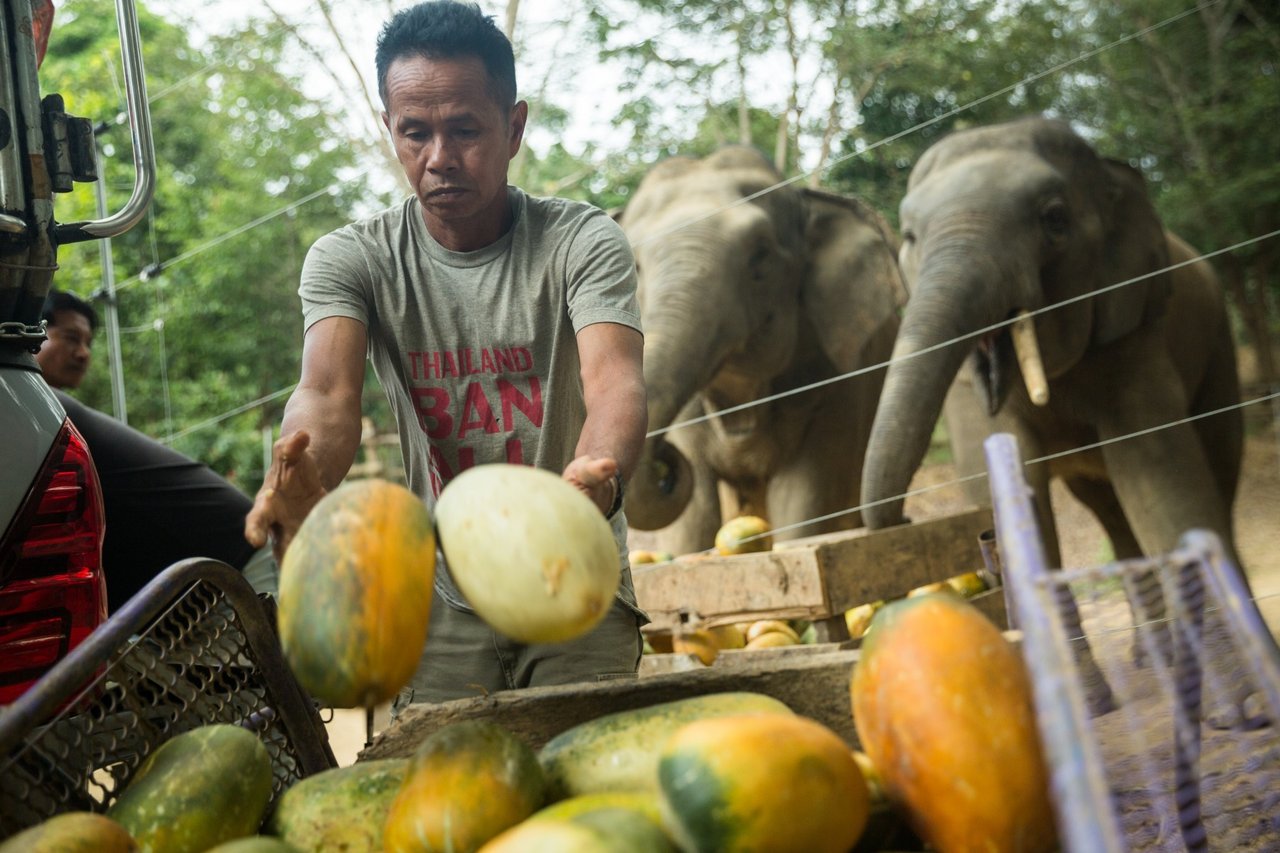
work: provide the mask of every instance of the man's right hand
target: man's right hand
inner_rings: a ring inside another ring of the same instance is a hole
[[[271,465],[245,522],[245,537],[256,548],[261,548],[270,539],[275,556],[278,561],[283,559],[284,553],[305,517],[327,492],[321,482],[320,469],[308,450],[310,435],[304,431],[296,431],[283,436],[274,444]]]

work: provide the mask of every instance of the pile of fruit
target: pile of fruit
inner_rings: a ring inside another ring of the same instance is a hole
[[[252,734],[235,726],[209,726],[172,738],[150,757],[106,815],[62,815],[0,846],[2,852],[72,849],[41,844],[69,830],[98,850],[244,853],[282,851],[556,851],[766,851],[814,853],[883,849],[875,837],[861,837],[878,816],[893,815],[936,850],[1049,851],[1057,846],[1046,773],[1036,734],[1028,680],[1019,655],[994,625],[957,595],[928,594],[882,607],[850,679],[850,704],[863,752],[857,752],[821,723],[796,715],[780,700],[749,692],[715,693],[603,716],[562,732],[537,751],[494,721],[470,721],[444,726],[425,738],[411,759],[384,759],[319,773],[287,789],[261,827],[270,796],[271,769],[265,750]]]
[[[771,697],[749,692],[715,693],[603,716],[560,733],[537,751],[494,721],[465,721],[442,727],[421,741],[412,758],[372,761],[313,775],[283,792],[272,805],[272,767],[267,751],[252,732],[233,725],[208,725],[169,739],[146,759],[106,814],[66,813],[2,843],[0,853],[79,850],[243,853],[293,851],[435,851],[505,853],[646,851],[818,853],[881,849],[876,838],[862,836],[878,812],[896,815],[933,849],[1039,853],[1057,846],[1027,676],[1020,657],[996,627],[957,594],[935,592],[893,602],[878,610],[849,683],[850,708],[863,752],[856,752],[831,730]],[[279,622],[286,656],[305,687],[328,702],[370,705],[387,700],[410,676],[419,648],[391,632],[424,630],[432,592],[419,576],[434,565],[435,535],[421,504],[386,483],[336,489],[309,517],[285,560]],[[508,582],[468,595],[484,618],[531,637],[575,635],[589,628],[614,592],[599,566],[610,565],[616,586],[616,550],[598,511],[544,514],[530,522],[527,510],[500,504],[504,490],[473,478],[474,492],[455,491],[456,515],[442,496],[435,526],[455,574],[465,575],[483,560],[490,578],[501,568]],[[791,626],[781,622],[721,633],[745,646],[773,635],[799,642]],[[579,499],[535,477],[539,510]],[[506,525],[504,540],[464,502],[469,493]],[[409,624],[386,627],[390,611],[410,611]],[[529,612],[502,609],[514,588]],[[512,549],[514,536],[535,547]]]

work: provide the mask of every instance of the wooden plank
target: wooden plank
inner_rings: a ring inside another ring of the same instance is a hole
[[[700,616],[705,624],[711,626],[750,621],[767,616],[771,618],[811,618],[825,616],[825,596],[817,562],[811,550],[787,550],[645,565],[632,568],[637,601],[653,620],[650,631],[668,630],[678,624],[681,610]]]
[[[812,548],[823,579],[829,613],[840,613],[859,604],[902,597],[913,588],[984,568],[977,536],[992,527],[991,509],[976,508],[960,514],[864,533],[859,536],[827,541]]]
[[[877,531],[856,529],[779,543],[769,552],[637,566],[632,569],[637,599],[653,620],[645,633],[664,633],[679,625],[682,610],[710,626],[767,618],[820,620],[835,617],[857,604],[900,597],[916,587],[983,568],[977,537],[992,526],[990,509],[973,509],[963,513]]]
[[[796,713],[818,720],[846,740],[852,748],[857,746],[850,704],[849,681],[859,653],[856,649],[838,648],[805,654],[761,654],[738,665],[704,667],[698,670],[642,678],[503,691],[488,696],[436,704],[411,705],[359,755],[359,760],[410,756],[424,737],[446,725],[465,720],[490,720],[506,727],[536,750],[561,731],[601,715],[709,693],[745,690],[772,696],[788,704]]]

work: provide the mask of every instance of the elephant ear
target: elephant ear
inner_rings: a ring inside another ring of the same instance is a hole
[[[1144,179],[1139,171],[1120,161],[1103,159],[1101,163],[1105,177],[1100,185],[1105,197],[1099,200],[1105,234],[1103,252],[1104,286],[1136,278],[1167,267],[1169,262],[1167,237],[1146,191]],[[1096,299],[1092,345],[1101,345],[1117,340],[1161,315],[1166,307],[1172,286],[1170,273],[1165,272],[1107,293]]]
[[[856,199],[805,188],[805,234],[807,261],[801,292],[801,304],[826,355],[842,373],[859,367],[862,346],[888,322],[895,322],[906,299],[906,289],[896,262],[897,240],[879,214]]]

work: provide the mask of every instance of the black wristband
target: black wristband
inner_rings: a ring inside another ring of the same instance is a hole
[[[614,501],[605,515],[606,520],[612,520],[615,515],[621,510],[623,503],[623,492],[624,494],[623,482],[620,473],[615,473],[613,480],[615,489]]]

